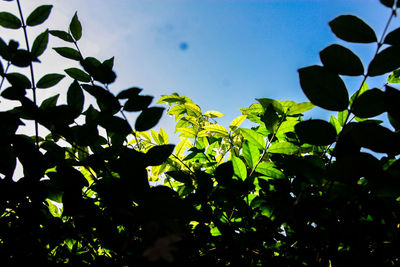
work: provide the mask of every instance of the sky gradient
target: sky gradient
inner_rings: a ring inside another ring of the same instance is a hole
[[[347,44],[337,39],[330,31],[328,22],[342,14],[352,14],[357,15],[373,27],[379,38],[390,14],[390,10],[382,6],[378,0],[350,0],[244,1],[226,0],[202,1],[186,0],[174,1],[116,0],[112,1],[98,0],[60,0],[56,1],[30,0],[22,0],[25,16],[38,4],[54,4],[52,15],[47,25],[30,31],[31,40],[46,27],[66,30],[70,20],[76,10],[83,27],[83,37],[79,44],[84,56],[93,56],[103,60],[115,55],[115,69],[119,78],[110,88],[116,93],[121,90],[133,86],[144,88],[143,94],[153,95],[157,99],[163,94],[178,93],[192,98],[203,110],[217,110],[227,115],[219,121],[226,127],[235,117],[240,115],[239,108],[244,108],[255,102],[255,98],[269,98],[302,102],[307,100],[300,88],[297,72],[298,68],[320,63],[318,53],[325,47],[333,43],[344,44],[358,53],[366,67],[376,48],[374,44],[362,45]],[[35,67],[39,75],[48,72],[56,72],[63,73],[63,69],[74,66],[73,62],[61,59],[50,48],[42,59],[50,64]],[[58,88],[39,92],[41,99],[51,96],[58,90],[62,91],[71,81],[63,81]],[[357,78],[345,79],[350,94],[357,90],[361,80]],[[327,114],[317,108],[306,115],[327,118]],[[16,11],[15,2],[1,2],[5,10]],[[158,125],[171,130],[171,119],[166,118]],[[53,37],[48,47],[66,46]],[[8,41],[9,31],[0,28],[0,36]],[[382,80],[369,80],[369,86],[382,86]],[[392,29],[400,24],[395,18]]]

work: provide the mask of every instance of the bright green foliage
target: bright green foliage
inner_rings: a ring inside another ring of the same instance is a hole
[[[141,95],[142,89],[133,86],[114,95],[109,89],[116,77],[113,67],[114,58],[103,60],[83,56],[78,47],[82,34],[82,26],[75,12],[67,31],[47,29],[35,38],[31,50],[18,49],[17,41],[4,42],[0,37],[0,53],[1,97],[16,102],[15,108],[0,112],[2,127],[0,134],[0,253],[3,266],[37,265],[42,266],[70,265],[119,266],[398,266],[400,262],[398,249],[400,237],[400,90],[384,84],[385,91],[377,88],[368,89],[366,78],[395,71],[388,76],[388,83],[399,83],[399,28],[381,38],[390,46],[383,48],[380,42],[365,75],[363,66],[357,55],[344,46],[332,45],[320,51],[322,66],[316,65],[299,69],[300,85],[311,102],[280,101],[267,98],[257,99],[227,126],[219,125],[216,119],[224,115],[216,110],[204,111],[188,97],[174,93],[162,96],[156,104],[167,104],[169,114],[175,118],[175,131],[181,139],[176,145],[169,144],[169,138],[165,130],[153,130],[165,111],[163,107],[152,106],[153,96]],[[33,63],[47,50],[49,34],[76,46],[53,48],[64,59],[79,62],[80,66],[66,69],[64,74],[45,74],[35,82]],[[335,19],[329,24],[334,34],[345,41],[363,43],[378,42],[374,30],[357,17],[346,15]],[[62,79],[71,81],[65,90],[66,102],[62,104],[58,93],[37,104],[38,88],[56,87]],[[52,5],[37,7],[27,18],[27,25],[34,27],[43,23],[51,13]],[[20,17],[0,11],[0,26],[11,29],[29,30]],[[304,118],[304,113],[315,106],[339,112],[328,121]],[[340,75],[364,76],[361,85],[351,97]],[[31,137],[17,131],[27,121],[33,121],[36,131]],[[133,129],[124,112],[138,112]],[[395,14],[398,1],[380,1]],[[28,78],[13,67],[29,67],[32,75]],[[385,114],[394,130],[374,118]],[[87,106],[84,101],[93,97],[97,103]],[[16,171],[17,161],[22,164],[21,172]]]

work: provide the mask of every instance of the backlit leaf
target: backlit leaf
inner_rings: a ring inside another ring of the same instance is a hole
[[[51,12],[53,6],[51,5],[43,5],[38,7],[27,17],[26,22],[26,24],[29,26],[35,26],[43,23],[49,16]]]
[[[234,173],[235,175],[243,180],[245,180],[247,177],[247,170],[246,166],[243,161],[239,158],[235,156],[232,156],[231,160],[233,165]]]
[[[337,17],[329,23],[329,25],[333,33],[339,38],[345,41],[359,43],[366,43],[377,42],[377,38],[375,33],[373,29],[361,19],[355,16],[351,15],[342,15]]]
[[[286,178],[286,177],[283,172],[275,168],[274,164],[270,162],[261,162],[256,168],[256,172],[257,172],[266,176],[270,178],[281,179]]]
[[[295,120],[289,120],[282,122],[277,132],[277,134],[282,134],[290,132],[294,132],[294,128],[297,123],[299,123],[299,121]]]
[[[299,147],[289,142],[274,142],[276,143],[272,143],[268,150],[269,153],[276,153],[285,154],[289,155],[297,153],[299,149]]]
[[[250,168],[253,169],[257,163],[260,157],[260,153],[258,147],[255,145],[247,141],[243,144],[242,153],[243,151],[243,156],[247,163]]]
[[[225,115],[220,112],[216,111],[208,111],[204,113],[204,115],[205,117],[214,118],[225,116]]]
[[[183,138],[177,145],[175,148],[174,154],[179,157],[180,156],[181,156],[183,152],[184,152],[186,148],[191,146],[191,142],[186,138]]]
[[[313,66],[306,67],[298,70],[300,79],[300,83],[303,91],[307,97],[313,104],[328,110],[336,111],[340,111],[346,109],[349,103],[349,98],[348,94],[347,89],[342,79],[336,74],[327,70],[323,67],[315,65]]]
[[[333,125],[336,130],[336,133],[339,134],[341,130],[341,125],[338,119],[332,115],[331,115],[330,119],[330,123]]]
[[[231,123],[229,127],[229,130],[232,131],[236,130],[245,120],[247,117],[247,115],[242,115],[234,119]]]
[[[212,125],[207,125],[203,127],[203,129],[210,132],[219,134],[223,136],[223,137],[227,137],[228,136],[228,132],[223,126],[215,124],[210,124]]]
[[[398,69],[394,71],[388,76],[387,81],[389,83],[400,83],[400,69]]]
[[[288,110],[286,114],[290,116],[291,115],[296,115],[301,114],[309,110],[310,110],[315,107],[315,105],[309,102],[303,102],[301,103],[294,103]]]
[[[251,129],[241,128],[240,130],[244,138],[249,142],[253,144],[258,148],[262,150],[265,149],[265,143],[264,138],[262,135]]]

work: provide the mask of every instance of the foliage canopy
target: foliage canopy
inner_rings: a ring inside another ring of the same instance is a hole
[[[400,28],[388,33],[384,32],[380,40],[372,28],[359,18],[351,15],[340,16],[328,23],[333,33],[343,41],[376,45],[376,54],[367,67],[351,49],[337,44],[330,45],[320,52],[321,64],[302,68],[298,71],[301,88],[311,102],[300,103],[262,98],[247,108],[240,109],[242,115],[233,120],[227,129],[215,120],[224,115],[217,111],[204,111],[189,98],[176,93],[162,96],[156,104],[168,104],[168,113],[176,118],[175,132],[179,134],[180,141],[176,146],[169,143],[169,137],[163,129],[158,132],[152,129],[164,114],[164,107],[152,106],[153,96],[141,95],[142,89],[133,86],[114,95],[108,87],[116,80],[112,58],[104,60],[84,56],[77,43],[82,37],[82,26],[76,12],[67,30],[46,29],[30,43],[26,34],[30,27],[40,27],[51,14],[52,5],[39,6],[24,19],[19,1],[8,0],[19,7],[19,15],[0,11],[0,26],[24,32],[26,48],[21,48],[18,41],[0,39],[1,98],[19,103],[14,108],[0,112],[3,129],[0,134],[0,259],[5,266],[20,265],[27,262],[45,265],[178,266],[344,266],[354,265],[398,266],[400,262],[398,250],[400,243],[400,91],[391,84],[400,82]],[[66,46],[53,48],[62,58],[80,63],[80,67],[67,68],[63,74],[49,73],[37,79],[33,68],[47,48],[50,37],[66,41]],[[58,103],[59,94],[52,96],[37,104],[38,89],[49,90],[64,79],[71,79],[70,86],[66,90],[66,103]],[[305,119],[303,114],[315,106],[339,112],[328,120]],[[342,75],[364,77],[360,87],[350,98]],[[367,77],[390,74],[382,88],[367,88]],[[17,130],[29,121],[34,121],[35,135],[20,134]],[[397,13],[398,1],[380,0],[393,11],[387,25]],[[133,127],[125,115],[126,111],[139,113]],[[387,116],[391,126],[375,118],[383,113]],[[246,119],[254,124],[251,128],[240,127]],[[22,178],[16,171],[17,161],[22,164]],[[96,99],[96,105],[87,105],[88,96]],[[25,76],[24,68],[29,69],[30,77]]]

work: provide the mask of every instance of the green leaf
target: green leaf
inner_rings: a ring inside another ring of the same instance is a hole
[[[146,154],[146,165],[151,166],[156,166],[160,165],[166,161],[172,153],[175,147],[175,145],[167,144],[169,145],[163,145],[155,146],[149,149],[149,150]]]
[[[76,68],[69,68],[64,70],[70,77],[78,81],[85,82],[90,82],[90,75],[80,69]]]
[[[351,97],[349,103],[349,104],[351,107],[353,103],[355,98],[360,96],[369,89],[368,85],[364,82],[361,87],[359,91],[360,92],[356,91]]]
[[[7,80],[12,86],[23,88],[26,89],[30,89],[32,86],[30,81],[27,77],[22,74],[18,73],[9,73],[5,75]]]
[[[333,33],[339,38],[345,41],[359,43],[366,43],[377,42],[377,38],[375,33],[373,29],[361,19],[355,16],[351,15],[342,15],[337,17],[329,23],[329,25]]]
[[[295,131],[301,141],[310,144],[319,146],[328,145],[336,141],[336,129],[329,123],[323,120],[314,119],[316,120],[311,120],[303,121],[299,123],[295,126]]]
[[[31,51],[32,56],[36,58],[43,54],[43,53],[47,47],[48,41],[48,35],[49,31],[47,30],[37,36],[33,43]]]
[[[67,42],[73,43],[74,41],[71,35],[67,32],[59,30],[50,30],[49,33],[54,36],[59,38]]]
[[[326,68],[334,72],[342,75],[357,76],[364,74],[364,68],[362,63],[358,56],[349,49],[337,44],[334,44],[327,47],[320,52],[320,57],[321,61]]]
[[[162,144],[168,144],[169,142],[169,138],[167,134],[163,128],[160,128],[159,135],[160,140]]]
[[[400,83],[400,69],[398,69],[394,71],[388,76],[387,81],[389,83]]]
[[[177,128],[176,131],[178,131],[182,133],[183,134],[180,134],[181,137],[194,138],[196,137],[196,132],[194,128]]]
[[[84,105],[84,96],[83,91],[78,82],[74,81],[70,86],[68,89],[67,94],[67,103],[78,115],[82,112]]]
[[[69,30],[76,41],[77,41],[81,38],[82,34],[82,27],[77,15],[77,12],[76,12],[73,17],[71,21],[69,26]]]
[[[290,132],[294,132],[294,128],[297,123],[299,123],[299,121],[295,120],[289,120],[282,122],[277,132],[277,136],[278,135]]]
[[[271,132],[275,132],[277,130],[279,123],[279,117],[276,112],[273,106],[271,105],[269,105],[266,109],[264,113],[261,117],[261,120],[264,124],[267,130]]]
[[[44,100],[41,104],[40,107],[40,109],[45,110],[52,107],[55,107],[56,105],[60,94],[57,94],[53,96]]]
[[[269,153],[276,153],[285,154],[289,155],[297,153],[299,149],[299,147],[289,142],[274,142],[276,143],[272,143],[268,150]]]
[[[144,131],[148,130],[153,127],[158,123],[162,116],[164,109],[165,108],[157,107],[151,107],[142,111],[136,120],[135,125],[135,129],[138,131]]]
[[[229,128],[230,131],[234,131],[235,130],[246,120],[247,116],[248,115],[242,115],[238,117],[233,120],[230,125]]]
[[[266,109],[270,106],[272,106],[277,113],[281,115],[285,114],[284,113],[284,109],[282,105],[282,104],[275,100],[267,98],[259,98],[261,99],[256,99],[262,106],[264,110],[268,110]]]
[[[178,157],[182,155],[186,148],[191,146],[191,142],[186,138],[183,138],[177,145],[174,152],[177,157],[178,155]]]
[[[298,115],[303,113],[309,110],[310,110],[315,107],[315,105],[309,102],[304,102],[300,103],[296,103],[289,108],[286,113],[289,116]]]
[[[231,160],[233,165],[234,173],[235,175],[243,180],[245,180],[247,177],[247,169],[245,163],[239,158],[235,156],[232,156]]]
[[[12,14],[7,12],[0,12],[0,26],[11,29],[18,29],[20,28],[22,24],[19,18]]]
[[[343,127],[345,123],[345,121],[348,115],[348,111],[346,110],[344,110],[338,113],[338,120],[341,126]]]
[[[36,84],[36,87],[39,88],[48,88],[54,86],[62,80],[65,76],[65,75],[53,73],[51,74],[47,74],[45,75],[41,78],[39,80]]]
[[[364,118],[369,118],[377,116],[385,112],[385,99],[384,101],[385,96],[384,92],[376,88],[367,91],[358,97],[354,103],[352,107],[352,111],[357,117]]]
[[[202,128],[206,131],[208,131],[212,133],[216,133],[222,135],[223,137],[227,137],[229,136],[228,132],[223,126],[215,124],[210,124],[212,125],[206,125]]]
[[[256,168],[256,172],[257,172],[266,176],[270,178],[278,179],[282,179],[286,178],[286,177],[283,172],[275,168],[274,164],[270,162],[261,162]]]
[[[369,67],[368,68],[368,73],[367,75],[372,77],[381,75],[386,73],[391,72],[399,68],[400,66],[400,47],[394,46],[390,46],[378,53],[373,59],[370,63]]]
[[[66,58],[67,58],[78,61],[82,60],[82,58],[79,52],[79,51],[76,50],[72,48],[66,47],[56,47],[58,48],[53,48],[58,54]]]
[[[198,117],[202,115],[202,112],[199,106],[195,104],[191,103],[185,103],[184,105],[186,108],[187,114],[191,116]]]
[[[255,145],[258,149],[262,150],[265,149],[265,143],[264,138],[262,135],[251,129],[241,128],[240,130],[244,138],[249,142]]]
[[[26,24],[29,26],[35,26],[43,23],[49,16],[51,12],[53,6],[51,5],[43,5],[38,7],[27,17],[26,22]]]
[[[260,157],[260,153],[258,147],[255,145],[247,141],[243,144],[242,153],[243,151],[243,156],[247,163],[250,168],[253,169],[256,165]]]
[[[215,118],[225,116],[225,115],[220,112],[216,111],[208,111],[204,113],[204,116],[210,118]]]
[[[342,127],[338,119],[336,119],[332,114],[330,118],[330,122],[334,127],[335,129],[337,134],[339,134],[341,130],[341,126]]]
[[[342,79],[336,74],[331,72],[320,66],[315,65],[313,66],[306,67],[298,70],[300,79],[300,83],[303,91],[307,97],[313,104],[328,110],[336,111],[340,111],[346,109],[349,103],[349,98],[347,89]]]

